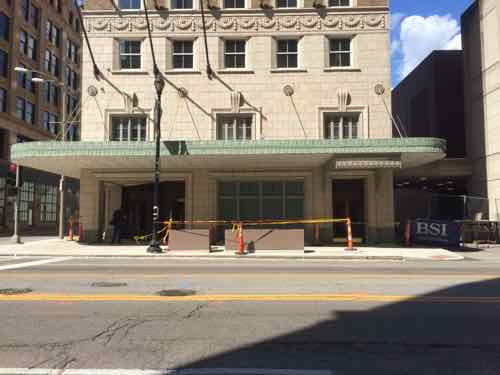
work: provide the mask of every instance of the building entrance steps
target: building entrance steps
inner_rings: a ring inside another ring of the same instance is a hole
[[[226,250],[222,247],[218,247],[210,252],[206,249],[177,251],[173,247],[169,252],[161,254],[150,254],[146,252],[146,246],[134,245],[86,244],[57,239],[42,239],[37,241],[30,241],[20,245],[16,245],[5,243],[0,243],[0,256],[38,256],[109,257],[127,257],[204,258],[210,259],[225,258],[297,259],[365,260],[425,260],[430,261],[463,260],[463,256],[441,248],[407,248],[390,245],[374,247],[365,246],[360,248],[355,252],[345,251],[344,246],[338,247],[305,247],[305,251],[297,250],[263,250],[242,256],[238,255],[234,251]]]

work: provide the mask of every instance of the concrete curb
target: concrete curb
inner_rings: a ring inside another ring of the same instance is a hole
[[[38,253],[11,253],[9,254],[0,254],[0,257],[60,257],[83,258],[142,258],[146,259],[151,258],[174,259],[182,258],[189,259],[204,259],[208,260],[213,259],[266,259],[275,260],[279,259],[302,260],[368,260],[403,261],[407,260],[416,261],[432,261],[436,262],[445,261],[460,261],[466,258],[432,259],[432,256],[426,257],[398,256],[382,255],[378,256],[374,255],[333,255],[329,256],[325,255],[318,255],[314,256],[308,255],[292,255],[288,256],[270,255],[245,255],[241,256],[235,255],[198,255],[192,254],[188,255],[184,254],[119,254],[70,254]]]

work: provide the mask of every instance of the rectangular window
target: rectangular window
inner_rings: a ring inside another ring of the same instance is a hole
[[[51,185],[39,184],[40,192],[40,221],[42,222],[55,223],[57,216],[57,192],[58,190],[56,186]]]
[[[360,114],[358,113],[341,114],[335,113],[328,113],[324,115],[324,135],[325,139],[355,139],[359,137],[359,126]]]
[[[0,88],[0,112],[7,112],[7,90],[3,88]]]
[[[30,17],[29,21],[33,26],[36,29],[38,29],[39,25],[40,12],[38,8],[32,4],[30,4]]]
[[[146,141],[146,117],[137,117],[113,116],[111,119],[110,141],[127,142],[140,142]]]
[[[77,99],[74,97],[70,95],[67,95],[66,98],[66,112],[67,116],[73,116],[76,112],[77,103]]]
[[[297,0],[277,0],[277,7],[280,8],[296,8],[297,6]]]
[[[350,0],[329,0],[328,5],[330,7],[348,6],[350,6]]]
[[[59,58],[53,53],[48,49],[46,49],[44,55],[44,68],[46,72],[50,73],[54,76],[58,78],[60,75],[60,67]]]
[[[16,80],[18,87],[21,87],[33,93],[36,93],[36,86],[35,82],[32,81],[33,77],[33,72],[31,71],[27,71],[29,72],[16,72]],[[24,64],[20,64],[21,67],[25,68]]]
[[[59,103],[59,87],[52,82],[45,81],[43,84],[44,96],[43,94],[44,100],[45,102],[54,106],[57,106]]]
[[[8,68],[9,62],[8,53],[5,51],[0,49],[0,75],[4,77],[7,77],[8,73]]]
[[[174,69],[193,69],[193,41],[173,41],[173,48],[172,65]]]
[[[351,66],[351,39],[330,39],[329,44],[330,46],[329,57],[330,67],[347,67]]]
[[[22,98],[18,97],[16,99],[16,115],[19,119],[23,120],[28,123],[34,125],[35,123],[36,110],[36,106],[32,103]]]
[[[33,223],[33,205],[34,201],[35,183],[27,181],[23,183],[21,188],[19,213],[20,221],[27,224],[32,225]]]
[[[20,36],[19,48],[21,53],[25,55],[31,59],[35,61],[37,60],[37,40],[25,31],[21,30],[19,34]]]
[[[246,40],[224,40],[224,68],[245,68]]]
[[[19,37],[19,52],[26,55],[27,53],[27,43],[28,35],[24,30],[20,30]]]
[[[245,8],[245,0],[224,0],[224,8]]]
[[[277,40],[277,68],[298,68],[298,40],[294,39],[289,40]]]
[[[30,17],[29,8],[29,1],[27,0],[21,0],[21,12],[23,16],[26,21],[29,21],[29,15]]]
[[[59,47],[60,45],[60,30],[52,21],[48,20],[46,24],[46,37],[54,46]]]
[[[58,116],[49,112],[45,111],[43,114],[43,128],[48,132],[55,135],[58,134],[59,130]]]
[[[119,0],[119,7],[121,10],[140,9],[141,7],[141,1],[139,0]]]
[[[123,40],[119,42],[119,51],[120,65],[120,69],[141,69],[141,41],[135,41]]]
[[[217,117],[217,140],[252,140],[252,125],[253,115],[226,115],[218,114]]]
[[[193,0],[172,0],[171,3],[172,9],[192,9],[193,7]]]
[[[10,30],[10,20],[8,16],[3,13],[0,12],[0,38],[5,40],[9,40]]]
[[[303,219],[304,215],[304,189],[302,181],[246,181],[242,182],[219,182],[218,187],[218,215],[219,219],[228,220],[271,220],[296,219]]]

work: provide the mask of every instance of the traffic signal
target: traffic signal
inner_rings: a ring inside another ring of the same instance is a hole
[[[20,189],[23,183],[22,176],[22,168],[13,163],[12,162],[9,166],[6,181],[6,188],[7,196],[16,196],[18,189]]]

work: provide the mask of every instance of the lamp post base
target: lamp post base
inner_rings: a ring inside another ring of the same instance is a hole
[[[163,251],[160,246],[160,242],[156,240],[157,241],[152,241],[149,245],[147,249],[147,252],[150,253],[163,253]]]
[[[15,234],[11,237],[11,243],[16,244],[22,244],[21,237],[19,235]]]

